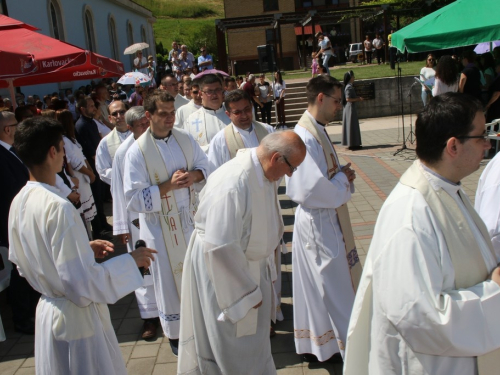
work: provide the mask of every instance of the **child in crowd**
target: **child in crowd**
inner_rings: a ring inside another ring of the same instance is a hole
[[[315,52],[314,51],[311,55],[312,59],[312,63],[311,67],[312,71],[312,78],[314,78],[319,72],[318,68],[319,66],[318,62],[317,53]]]

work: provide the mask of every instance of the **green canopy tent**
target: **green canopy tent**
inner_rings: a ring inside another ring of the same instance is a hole
[[[406,49],[410,53],[420,52],[466,46],[500,39],[500,18],[498,12],[500,8],[500,0],[458,0],[411,24],[392,35],[392,45],[402,52]]]

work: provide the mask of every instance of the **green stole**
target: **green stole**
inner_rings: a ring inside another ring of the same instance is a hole
[[[161,211],[159,214],[159,219],[172,273],[176,286],[179,298],[180,300],[183,265],[187,247],[184,235],[181,221],[174,193],[175,192],[171,191],[161,198]],[[138,138],[137,142],[144,157],[151,184],[158,185],[170,179],[169,175],[161,154],[153,137],[149,127],[145,133]],[[187,164],[187,170],[191,171],[193,167],[192,163],[194,152],[190,139],[188,135],[175,128],[171,130],[171,136],[174,137],[182,150]],[[189,187],[190,199],[190,209],[193,216],[196,212],[194,186]]]
[[[357,252],[349,214],[347,202],[336,209],[337,214],[344,241],[347,260],[349,265],[352,285],[356,293],[362,273],[362,269]],[[316,140],[322,147],[327,165],[327,177],[329,180],[340,171],[340,167],[336,161],[337,157],[333,145],[325,132],[319,131],[307,113],[304,113],[297,124],[304,128],[312,134]]]

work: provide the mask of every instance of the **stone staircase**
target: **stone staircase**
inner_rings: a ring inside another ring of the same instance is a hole
[[[305,92],[305,88],[308,82],[297,82],[289,83],[285,81],[286,85],[285,108],[285,115],[286,123],[290,126],[294,126],[298,121],[304,112],[307,108],[307,101]],[[273,102],[272,115],[272,122],[273,126],[276,122],[274,104]]]

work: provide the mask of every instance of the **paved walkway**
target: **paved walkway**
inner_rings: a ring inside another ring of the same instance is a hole
[[[377,215],[384,201],[396,184],[399,178],[415,158],[414,145],[407,144],[409,149],[392,156],[403,143],[403,134],[401,130],[401,117],[388,117],[390,118],[366,119],[361,121],[362,136],[364,148],[359,151],[350,151],[340,145],[336,148],[342,163],[350,162],[357,173],[356,190],[349,207],[358,251],[363,264],[370,244]],[[111,316],[129,373],[141,375],[168,375],[176,373],[176,358],[172,355],[168,341],[165,337],[161,336],[154,341],[146,342],[139,339],[139,332],[142,325],[134,295],[131,294],[110,307]],[[291,253],[282,256],[282,307],[285,320],[277,323],[275,327],[277,334],[271,341],[275,364],[280,375],[335,374],[340,375],[343,367],[339,364],[325,363],[311,364],[302,362],[301,357],[295,354],[293,334],[292,306],[293,302],[291,280],[292,282]],[[33,336],[21,335],[13,331],[10,309],[5,306],[5,292],[0,297],[0,310],[8,339],[0,345],[0,374],[5,375],[15,374],[20,375],[35,374],[33,352]],[[284,195],[284,185],[279,190],[286,232],[285,239],[291,245],[295,204]],[[483,161],[481,168],[463,181],[466,192],[473,201],[479,177],[487,161]],[[335,144],[340,144],[342,128],[338,123],[326,128]],[[410,119],[405,117],[405,136],[408,135]]]

